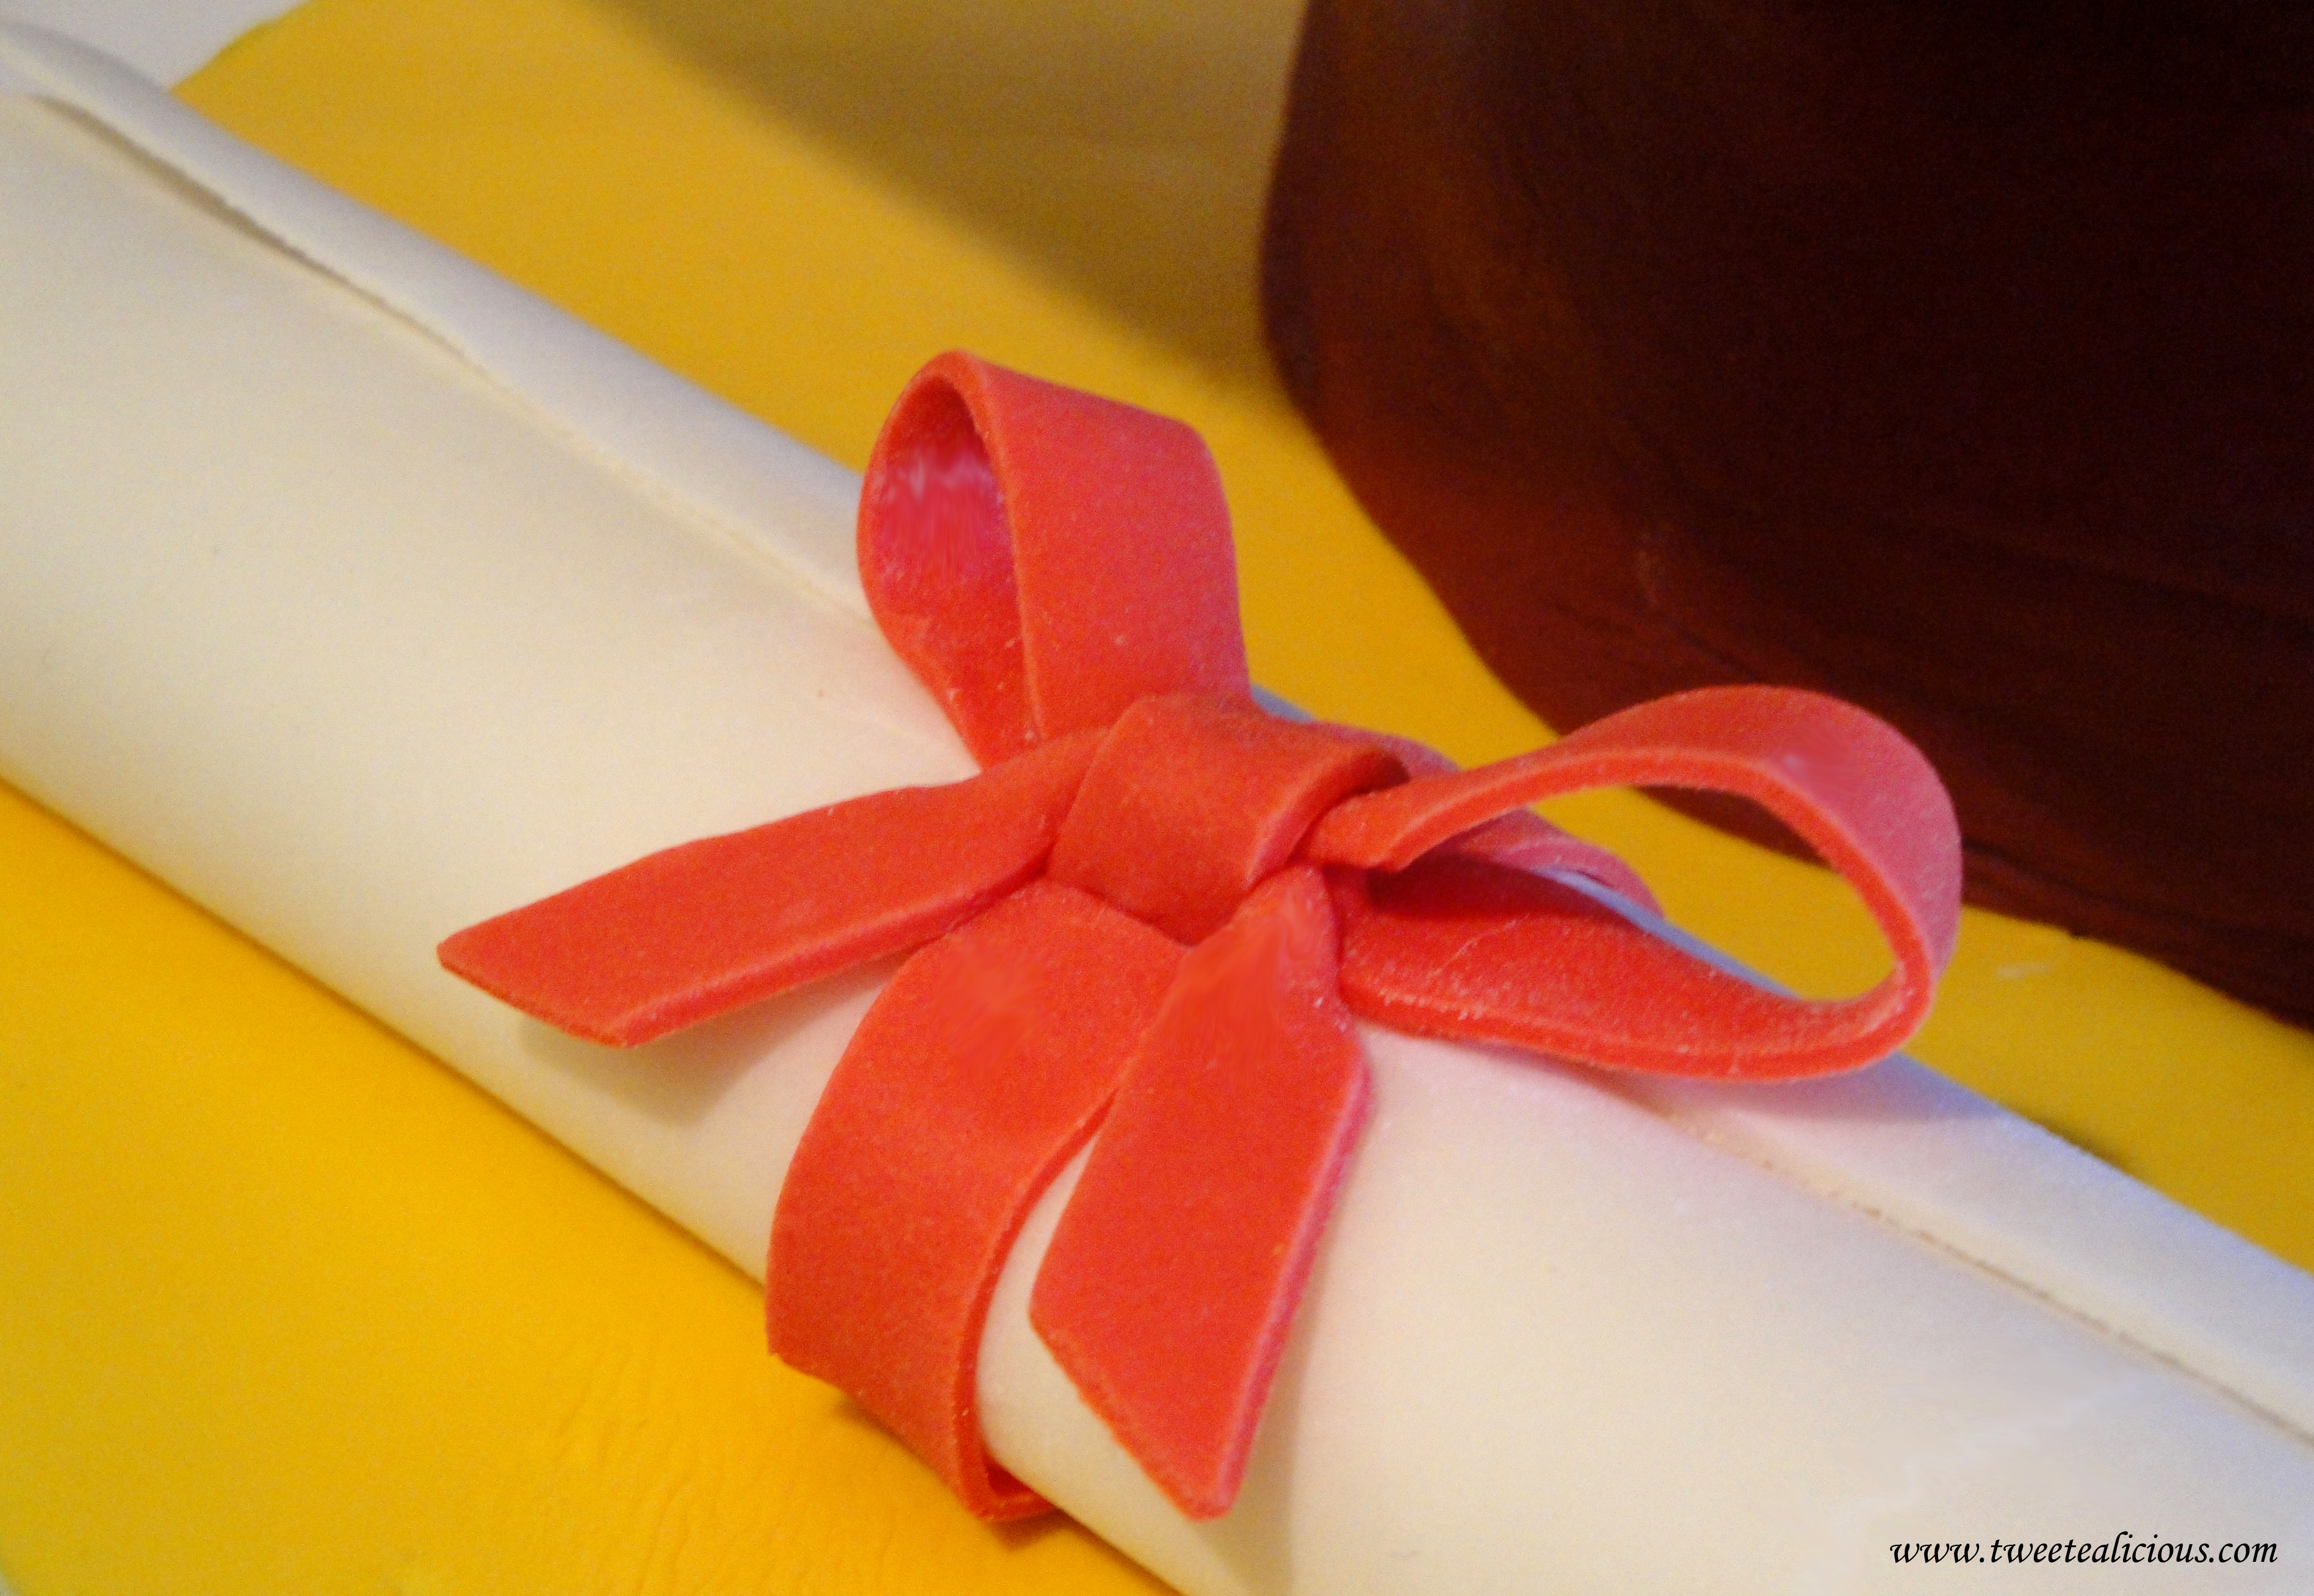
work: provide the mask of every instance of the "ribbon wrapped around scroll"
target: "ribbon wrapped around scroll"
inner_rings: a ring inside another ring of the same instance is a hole
[[[1030,1320],[1090,1406],[1184,1514],[1213,1518],[1233,1502],[1275,1369],[1366,1107],[1366,1075],[1353,1017],[1432,1036],[1497,1042],[1608,1068],[1762,1081],[1851,1069],[1894,1051],[1920,1026],[1956,936],[1960,854],[1952,808],[1927,761],[1886,724],[1838,700],[1769,686],[1701,690],[1631,708],[1529,754],[1466,772],[1404,738],[1274,717],[1253,701],[1239,621],[1229,519],[1203,442],[1179,423],[951,353],[931,363],[903,392],[874,449],[860,507],[861,572],[879,624],[986,768],[952,787],[889,790],[663,852],[452,936],[439,950],[447,968],[552,1025],[605,1043],[633,1045],[868,960],[914,950],[850,1043],[788,1173],[773,1230],[768,1309],[773,1351],[852,1392],[985,1518],[1021,1517],[1046,1504],[987,1457],[975,1409],[973,1367],[999,1268],[1038,1195],[1099,1133],[1036,1282]],[[1628,866],[1533,816],[1531,802],[1600,785],[1684,786],[1752,798],[1806,840],[1859,893],[1894,956],[1892,973],[1859,997],[1813,1002],[1755,988],[1635,926],[1569,877],[1653,906]]]

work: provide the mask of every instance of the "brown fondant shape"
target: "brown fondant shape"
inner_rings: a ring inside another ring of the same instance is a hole
[[[1271,340],[1289,385],[1364,504],[1431,581],[1506,684],[1559,728],[1695,684],[1760,679],[1836,692],[1893,720],[1933,757],[1958,801],[1974,900],[2126,944],[2296,1019],[2314,1018],[2314,791],[2302,747],[2314,717],[2314,26],[2287,4],[2110,8],[1574,0],[1314,0],[1306,22],[1270,208],[1263,288]]]

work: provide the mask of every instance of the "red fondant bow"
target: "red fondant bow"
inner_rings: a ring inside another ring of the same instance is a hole
[[[1614,715],[1536,753],[1469,772],[1402,740],[1270,717],[1250,699],[1221,486],[1202,442],[1180,424],[949,354],[905,391],[874,449],[860,515],[861,574],[879,623],[987,768],[956,786],[879,792],[747,832],[683,845],[453,937],[440,949],[449,969],[576,1035],[631,1045],[869,959],[915,948],[849,1045],[785,1180],[774,1225],[768,1305],[774,1351],[851,1391],[992,1519],[1044,1505],[986,1457],[976,1420],[973,1368],[995,1277],[1034,1199],[1099,1126],[1100,1135],[1037,1277],[1030,1318],[1088,1402],[1185,1513],[1211,1517],[1232,1503],[1299,1292],[1363,1117],[1367,1079],[1351,1015],[1429,1035],[1504,1042],[1612,1067],[1758,1080],[1852,1068],[1899,1046],[1922,1018],[1957,928],[1958,845],[1951,808],[1926,761],[1887,726],[1816,694],[1756,687],[1692,692]],[[1571,872],[1647,902],[1629,869],[1524,810],[1537,798],[1603,784],[1675,785],[1742,794],[1776,813],[1855,885],[1896,955],[1894,974],[1859,998],[1812,1003],[1757,990],[1659,941],[1549,872]]]

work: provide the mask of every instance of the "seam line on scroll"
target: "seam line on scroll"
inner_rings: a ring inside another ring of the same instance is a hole
[[[1618,1093],[1700,1141],[1906,1236],[1957,1264],[2007,1284],[2050,1309],[2088,1327],[2232,1402],[2298,1442],[2314,1445],[2314,1433],[2295,1418],[2194,1360],[2187,1352],[2171,1349],[2077,1295],[2033,1280],[1995,1260],[1985,1249],[1970,1248],[1945,1230],[1904,1216],[1870,1200],[1868,1195],[1820,1177],[1800,1164],[1774,1157],[1770,1150],[1724,1136],[1709,1125],[1669,1114],[1643,1098]]]
[[[2287,1400],[2278,1402],[2212,1364],[2214,1360],[2255,1363],[2261,1356],[2217,1328],[2157,1318],[2149,1323],[2125,1301],[2035,1273],[2028,1257],[2002,1257],[1998,1248],[1970,1243],[1965,1212],[1939,1221],[1933,1196],[1924,1199],[1923,1212],[1906,1213],[1879,1201],[1837,1169],[1813,1168],[1806,1159],[1785,1156],[1758,1137],[1730,1135],[1705,1113],[1684,1113],[1650,1090],[1611,1074],[1600,1074],[1598,1084],[1697,1140],[1928,1246],[1939,1253],[1998,1280],[2239,1404],[2296,1440],[2314,1444],[2314,1430]],[[1668,922],[1646,913],[1585,877],[1554,870],[1552,877],[1717,966],[1767,991],[1787,989]],[[2012,1112],[1947,1081],[1947,1085],[2005,1117]],[[2115,1288],[2126,1294],[2126,1280]]]
[[[560,441],[619,477],[652,502],[735,549],[814,603],[864,624],[870,616],[849,556],[850,507],[857,497],[857,476],[429,237],[366,207],[235,137],[107,57],[44,31],[0,21],[0,57],[36,84],[38,94],[82,115],[189,184],[284,253],[411,328],[473,371]],[[818,560],[780,547],[750,530],[746,516],[607,440],[577,415],[607,366],[618,366],[619,404],[631,414],[646,410],[652,396],[631,391],[637,384],[674,391],[711,431],[754,435],[726,453],[767,450],[786,454],[790,480],[774,489],[799,516],[840,519],[846,536]],[[432,300],[478,295],[497,301],[480,314],[520,317],[561,347],[531,352],[528,363],[561,371],[524,371],[525,355],[498,346],[521,342],[521,332],[494,339],[466,323],[476,318]],[[370,235],[335,245],[317,236],[333,226]]]

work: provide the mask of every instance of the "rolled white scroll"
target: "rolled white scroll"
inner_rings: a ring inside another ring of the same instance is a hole
[[[633,1054],[592,1048],[525,1020],[438,970],[432,949],[446,933],[665,846],[890,786],[959,779],[973,768],[944,721],[875,634],[849,569],[849,475],[433,245],[278,167],[102,61],[41,35],[6,33],[7,63],[68,104],[0,101],[0,772],[417,1040],[757,1275],[785,1161],[879,976],[835,980]],[[2291,1565],[2132,1567],[2133,1590],[2286,1589],[2314,1546],[2314,1283],[1901,1060],[1842,1082],[1740,1091],[1621,1083],[1519,1056],[1367,1030],[1376,1108],[1337,1212],[1237,1508],[1210,1525],[1183,1521],[1089,1414],[1027,1325],[1027,1290],[1073,1173],[1043,1200],[1000,1283],[978,1374],[988,1439],[1008,1468],[1189,1592],[1916,1590],[1890,1544],[2014,1536],[2278,1541]],[[2085,1570],[2006,1569],[2003,1589],[2062,1588]]]

